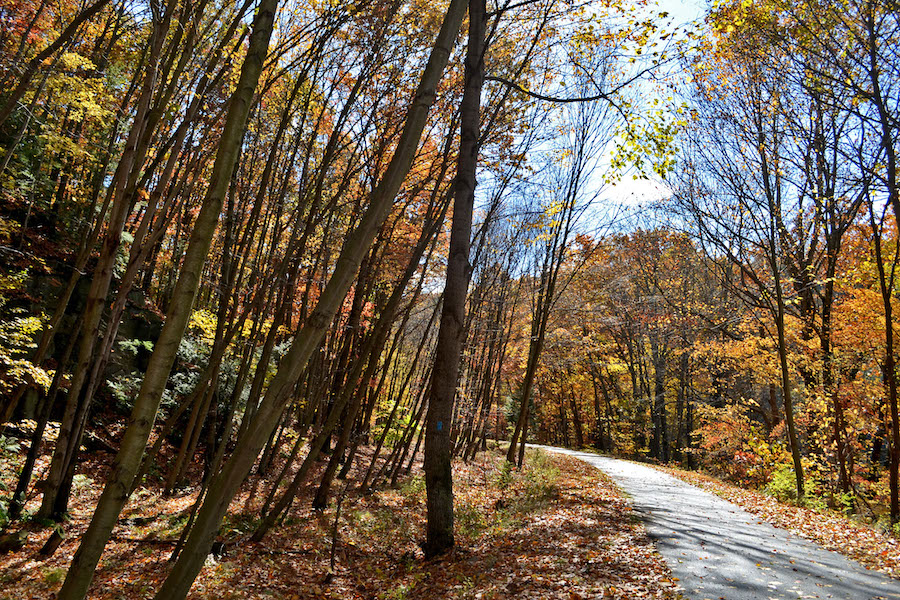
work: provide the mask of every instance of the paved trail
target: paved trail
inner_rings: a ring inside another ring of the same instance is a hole
[[[604,471],[629,495],[632,505],[644,518],[648,532],[684,589],[684,595],[693,600],[762,600],[815,598],[845,600],[900,599],[900,582],[865,568],[839,554],[825,550],[811,542],[765,523],[736,505],[654,469],[625,461],[557,448],[544,448],[550,451],[572,455]]]

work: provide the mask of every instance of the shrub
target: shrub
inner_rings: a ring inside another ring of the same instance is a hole
[[[503,490],[507,489],[513,480],[513,464],[508,461],[503,461],[497,480],[497,484],[500,489]]]
[[[762,488],[771,482],[777,470],[789,462],[790,456],[781,442],[769,440],[759,427],[753,424],[746,414],[746,408],[738,403],[724,408],[702,407],[698,410],[700,424],[696,431],[704,467],[720,477],[742,485],[757,488]]]
[[[558,487],[559,471],[552,463],[551,459],[542,452],[537,452],[531,455],[529,467],[525,474],[525,498],[533,502],[543,502],[555,498],[558,494]]]
[[[782,463],[777,466],[772,475],[771,480],[765,487],[764,491],[772,495],[782,502],[788,502],[804,506],[819,512],[827,510],[828,505],[821,479],[816,470],[809,461],[803,460],[804,472],[804,498],[798,502],[796,486],[796,477],[792,464]]]
[[[473,539],[478,537],[484,530],[488,526],[482,508],[466,503],[455,506],[454,515],[454,520],[459,533],[464,537]]]
[[[766,492],[774,496],[781,501],[787,501],[796,502],[797,498],[796,479],[793,467],[788,464],[779,464],[772,475],[771,480],[765,488]]]

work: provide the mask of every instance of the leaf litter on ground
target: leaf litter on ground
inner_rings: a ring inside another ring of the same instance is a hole
[[[251,482],[234,501],[222,530],[225,553],[209,557],[189,596],[193,600],[319,599],[400,600],[462,599],[485,600],[505,598],[578,600],[587,598],[654,599],[678,598],[678,585],[615,484],[605,475],[576,459],[529,450],[523,470],[508,469],[499,450],[488,450],[469,463],[454,463],[457,548],[445,556],[426,561],[419,547],[425,526],[425,491],[420,460],[409,477],[396,488],[382,487],[366,494],[349,487],[339,522],[334,573],[329,572],[335,502],[324,511],[310,509],[316,478],[298,496],[287,518],[260,543],[248,542],[266,490],[263,484],[253,496]],[[191,488],[166,499],[157,485],[140,489],[126,508],[103,557],[89,597],[97,600],[150,599],[167,573],[167,560],[198,492]],[[91,455],[78,469],[84,476],[71,505],[65,540],[53,557],[43,559],[37,553],[51,532],[27,523],[28,539],[22,549],[0,556],[0,600],[53,599],[99,495],[109,457]],[[39,501],[39,496],[29,499],[32,510]],[[367,466],[365,453],[356,464]]]

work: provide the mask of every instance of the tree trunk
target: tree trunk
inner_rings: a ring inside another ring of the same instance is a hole
[[[576,447],[580,450],[585,446],[584,441],[583,427],[581,417],[578,408],[578,404],[576,398],[574,386],[570,390],[570,406],[572,411],[572,415]]]
[[[261,0],[253,25],[253,31],[236,89],[231,99],[208,189],[194,227],[165,325],[152,355],[117,456],[91,522],[74,557],[63,586],[57,600],[82,600],[86,595],[96,566],[128,496],[154,423],[165,386],[192,309],[200,278],[235,165],[250,109],[266,55],[273,26],[277,0]]]
[[[295,384],[343,301],[355,277],[361,261],[388,215],[394,199],[410,169],[430,109],[435,100],[436,90],[465,14],[465,0],[451,0],[414,98],[407,113],[404,129],[397,141],[396,149],[383,177],[372,193],[369,207],[355,230],[348,236],[331,276],[320,296],[318,303],[295,338],[288,352],[283,358],[252,423],[238,442],[232,455],[212,481],[205,502],[199,511],[184,548],[169,575],[157,594],[157,600],[183,600],[206,559],[227,508],[255,461],[279,414],[286,408]]]
[[[874,206],[870,203],[868,212],[874,240],[874,247],[885,320],[884,331],[885,346],[882,373],[883,384],[886,389],[889,413],[891,417],[889,454],[890,515],[892,524],[900,522],[900,486],[897,479],[900,474],[900,411],[898,411],[898,383],[896,373],[896,362],[894,351],[893,319],[892,302],[895,283],[898,254],[895,252],[890,268],[890,273],[886,273],[882,248],[882,238],[881,227],[876,223]],[[895,215],[895,219],[900,220],[900,216]],[[876,452],[873,447],[873,457]],[[876,447],[881,445],[877,442]]]
[[[427,522],[424,550],[426,557],[433,557],[446,551],[454,545],[450,423],[452,416],[458,378],[465,320],[465,306],[470,274],[469,256],[479,142],[481,91],[484,79],[484,55],[486,19],[485,0],[470,0],[468,44],[465,67],[466,85],[461,103],[460,145],[450,240],[450,250],[428,411],[426,415],[425,452],[425,470]]]
[[[532,317],[531,333],[530,337],[528,358],[523,383],[521,405],[519,414],[507,454],[506,460],[511,463],[518,464],[521,468],[528,422],[531,396],[539,358],[543,347],[546,321],[546,306],[549,302],[549,266],[545,264],[542,273],[535,313]],[[518,443],[523,447],[519,451],[519,458],[516,457]]]
[[[776,270],[774,274],[776,297],[776,324],[778,353],[781,376],[785,418],[787,424],[789,441],[795,474],[797,498],[802,499],[804,495],[804,478],[798,438],[794,421],[794,412],[793,408],[789,366],[787,360],[787,349],[785,335],[784,313],[785,309],[780,277]]]
[[[660,343],[654,340],[650,342],[654,371],[654,388],[652,405],[653,417],[653,435],[654,457],[663,462],[669,462],[669,447],[665,393],[666,365],[666,354],[665,349],[660,347]]]

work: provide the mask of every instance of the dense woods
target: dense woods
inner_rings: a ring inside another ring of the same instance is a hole
[[[112,457],[94,484],[102,487],[57,598],[84,599],[112,532],[137,491],[153,487],[168,497],[194,493],[155,598],[186,598],[240,489],[250,489],[247,538],[259,542],[285,521],[306,489],[316,509],[337,508],[350,489],[366,492],[425,473],[423,555],[439,556],[454,546],[453,461],[464,462],[503,440],[509,468],[522,467],[527,442],[573,447],[698,468],[799,503],[844,511],[900,535],[897,338],[900,99],[900,7],[893,0],[717,1],[694,23],[680,23],[659,6],[615,1],[485,0],[324,2],[317,0],[24,0],[0,0],[0,497],[0,528],[54,527],[41,555],[52,555],[65,538],[73,488],[97,451]],[[614,193],[646,178],[663,192],[623,201]]]

